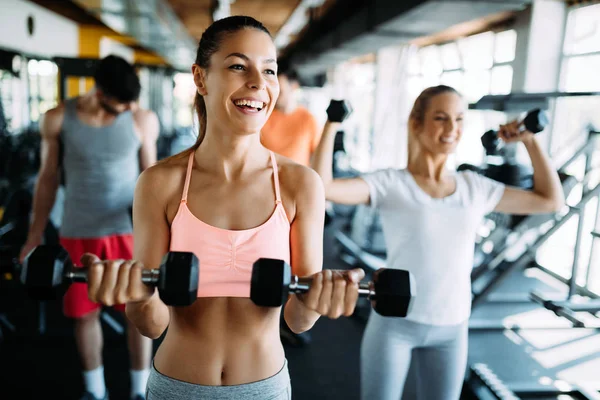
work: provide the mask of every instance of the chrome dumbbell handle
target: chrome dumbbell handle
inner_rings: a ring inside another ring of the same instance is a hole
[[[74,282],[87,283],[87,276],[88,272],[87,268],[73,268],[65,273],[65,278],[70,280]],[[142,282],[146,284],[158,284],[160,272],[157,268],[152,270],[146,270],[142,271]]]
[[[308,292],[312,283],[312,278],[305,277],[301,278],[293,274],[291,281],[289,285],[289,291],[293,293],[303,293]],[[371,283],[360,283],[358,291],[359,296],[371,298],[375,296],[375,292],[373,288]]]

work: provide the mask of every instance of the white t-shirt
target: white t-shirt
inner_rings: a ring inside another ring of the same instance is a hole
[[[422,189],[407,170],[385,169],[361,175],[369,186],[371,206],[377,209],[381,220],[387,252],[387,268],[410,270],[415,280],[416,294],[412,308],[406,319],[430,325],[456,325],[470,318],[471,306],[471,283],[470,276],[473,265],[476,232],[486,214],[492,211],[500,200],[506,185],[471,171],[456,172],[456,191],[445,198],[433,198]]]

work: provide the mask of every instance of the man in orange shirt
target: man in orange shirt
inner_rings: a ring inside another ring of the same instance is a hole
[[[296,75],[292,70],[280,72],[278,76],[280,87],[280,93],[274,110],[261,131],[261,141],[263,145],[274,152],[289,158],[305,166],[310,166],[311,155],[318,145],[322,133],[314,116],[305,108],[297,104],[295,93],[300,86]]]

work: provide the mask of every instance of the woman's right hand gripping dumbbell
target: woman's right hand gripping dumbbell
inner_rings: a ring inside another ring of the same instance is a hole
[[[157,287],[143,283],[142,278],[143,264],[135,260],[101,260],[94,254],[86,253],[80,259],[82,266],[88,269],[87,279],[88,283],[88,295],[91,301],[99,303],[108,306],[112,306],[117,304],[136,303],[141,303],[145,302],[151,298],[155,292]]]

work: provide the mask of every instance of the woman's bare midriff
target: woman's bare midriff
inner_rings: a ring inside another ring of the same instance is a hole
[[[212,386],[245,384],[265,379],[278,373],[283,366],[285,356],[279,333],[280,316],[281,308],[265,308],[256,306],[249,298],[198,298],[193,305],[186,307],[170,307],[171,318],[168,330],[155,356],[154,365],[159,372],[171,378],[195,384]]]

